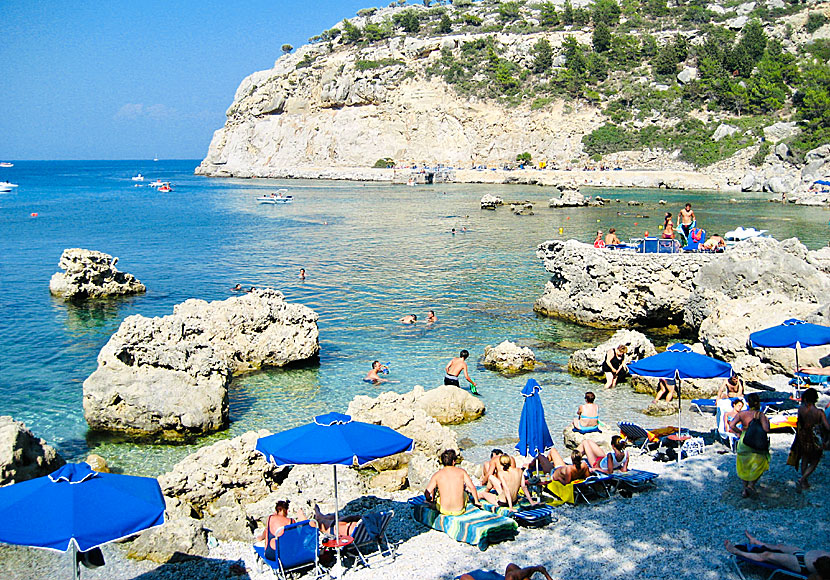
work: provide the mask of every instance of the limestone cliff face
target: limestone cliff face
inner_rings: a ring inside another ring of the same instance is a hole
[[[257,72],[243,80],[227,113],[226,125],[215,133],[207,156],[196,173],[219,176],[292,176],[300,168],[369,167],[379,158],[392,157],[399,163],[438,163],[467,168],[474,164],[500,164],[524,151],[532,151],[534,157],[567,162],[582,153],[581,137],[604,122],[599,110],[587,105],[557,101],[533,111],[528,103],[510,108],[491,101],[461,97],[441,79],[423,74],[424,69],[441,56],[441,49],[458,52],[464,43],[487,35],[465,35],[431,38],[397,36],[364,48],[324,44],[308,45],[280,58],[271,70]],[[543,35],[555,46],[560,45],[564,34],[553,32],[524,35],[498,34],[498,41],[514,50],[518,59],[529,58],[531,47]],[[360,65],[368,61],[387,64],[365,70]]]

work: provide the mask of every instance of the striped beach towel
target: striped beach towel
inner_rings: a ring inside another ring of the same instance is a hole
[[[482,502],[482,509],[489,511],[498,515],[514,519],[520,526],[527,527],[542,527],[549,524],[553,521],[553,514],[554,510],[552,506],[541,504],[532,505],[526,501],[520,501],[516,510],[511,510],[506,507],[491,504],[487,502]]]
[[[408,500],[413,509],[412,513],[415,520],[431,528],[445,533],[457,541],[478,546],[483,552],[490,545],[503,541],[514,539],[517,534],[518,525],[515,520],[469,505],[465,513],[458,516],[450,516],[442,515],[428,504],[422,494]]]

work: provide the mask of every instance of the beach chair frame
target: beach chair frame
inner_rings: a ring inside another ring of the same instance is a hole
[[[596,499],[611,499],[611,494],[608,485],[612,480],[612,476],[608,475],[593,475],[580,482],[574,484],[574,495],[575,503],[582,501],[591,506],[589,495],[595,496]]]
[[[312,578],[316,579],[324,576],[325,572],[319,562],[319,529],[315,526],[311,526],[309,520],[305,520],[284,527],[282,535],[276,538],[276,560],[270,560],[265,557],[265,547],[254,546],[258,564],[266,566],[281,580],[287,580],[288,574],[302,570],[310,569],[313,574]],[[289,557],[296,556],[297,545],[314,545],[313,559],[303,559],[299,562],[295,562],[286,566],[283,560],[290,561]],[[281,551],[290,553],[281,558]]]
[[[348,553],[354,551],[356,558],[367,568],[371,567],[369,561],[371,556],[379,555],[381,562],[388,559],[393,560],[396,556],[395,546],[389,541],[386,533],[388,526],[394,515],[394,510],[378,512],[381,518],[378,534],[374,537],[369,535],[362,523],[355,528],[353,535],[353,542],[344,548],[343,552]]]
[[[635,423],[626,421],[621,421],[617,423],[621,433],[625,436],[627,440],[631,442],[633,447],[639,450],[640,454],[650,453],[659,450],[663,445],[663,437],[653,442],[649,436],[649,431]],[[643,443],[638,444],[639,440]]]
[[[642,491],[651,487],[656,487],[656,480],[659,476],[659,474],[636,469],[632,469],[626,472],[615,472],[611,474],[612,482],[615,492],[619,490],[620,486],[629,489],[637,491]]]
[[[808,577],[798,573],[766,563],[752,560],[733,554],[732,560],[737,573],[741,580],[747,580],[740,566],[742,563],[760,568],[770,572],[766,580],[772,580],[778,576],[799,580],[807,580]]]

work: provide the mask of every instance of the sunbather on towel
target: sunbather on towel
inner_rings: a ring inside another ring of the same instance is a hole
[[[767,544],[754,537],[748,531],[744,533],[751,545],[747,547],[756,547],[756,551],[744,551],[739,549],[728,540],[724,542],[725,549],[731,553],[750,560],[770,564],[807,576],[814,574],[818,579],[830,578],[830,551],[818,550],[805,550],[794,546],[782,544]]]
[[[579,406],[577,410],[577,417],[573,422],[573,429],[578,432],[593,431],[598,429],[598,421],[599,415],[598,406],[595,402],[595,395],[592,391],[585,392],[585,403]]]
[[[460,515],[465,513],[467,500],[465,490],[471,494],[474,500],[474,505],[479,506],[480,500],[476,488],[467,472],[463,469],[455,466],[457,456],[455,450],[449,449],[442,452],[440,457],[442,468],[433,475],[428,484],[424,494],[428,502],[434,503],[437,510],[444,515]]]
[[[615,471],[628,471],[629,453],[627,449],[627,443],[625,439],[618,435],[614,435],[611,439],[612,453],[605,454],[596,442],[586,438],[576,449],[588,458],[589,463],[595,470],[603,473],[610,474]]]
[[[497,474],[499,457],[505,453],[500,449],[495,448],[491,452],[490,459],[484,462],[482,468],[482,476],[479,483],[484,486],[489,490],[492,487],[489,481],[491,476],[495,476]],[[514,458],[510,456],[512,466],[515,467],[516,463]]]
[[[515,564],[511,563],[507,565],[504,576],[504,580],[529,580],[537,573],[542,574],[546,580],[552,580],[551,576],[543,566],[533,566],[524,568],[520,568]],[[487,577],[487,580],[495,580],[502,577],[495,573],[489,573],[489,577],[476,573],[464,574],[458,577],[458,580],[480,580]]]
[[[524,492],[526,498],[530,498],[524,479],[524,470],[511,465],[511,458],[504,454],[498,457],[499,463],[499,468],[496,476],[491,476],[491,484],[496,494],[486,490],[481,497],[492,504],[513,509],[514,504],[518,501],[518,493],[520,489]]]

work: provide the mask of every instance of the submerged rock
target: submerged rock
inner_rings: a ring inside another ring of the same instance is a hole
[[[176,440],[186,436],[207,433],[225,428],[228,422],[228,386],[234,374],[266,367],[277,367],[314,357],[319,349],[316,313],[305,306],[286,303],[281,292],[265,289],[222,301],[210,302],[192,299],[175,306],[173,315],[157,318],[148,318],[138,315],[127,317],[98,355],[98,369],[84,382],[84,412],[91,429],[124,433],[131,436]]]
[[[643,334],[637,331],[624,329],[618,331],[608,340],[594,348],[577,350],[569,356],[568,369],[573,374],[590,376],[602,380],[604,376],[602,365],[609,350],[624,344],[629,348],[626,355],[628,362],[638,360],[656,354],[656,350],[650,340]]]
[[[64,249],[58,264],[64,272],[55,272],[50,281],[50,294],[69,300],[93,299],[142,293],[146,292],[146,287],[131,274],[119,271],[114,267],[118,259],[102,252],[77,248]]]
[[[47,475],[65,464],[65,460],[44,440],[37,437],[21,422],[15,421],[11,416],[0,416],[0,486],[12,484]]]
[[[527,347],[521,347],[506,339],[495,347],[487,346],[484,351],[484,357],[482,363],[485,367],[502,372],[515,373],[525,371],[532,371],[537,365],[535,355],[531,349]]]

